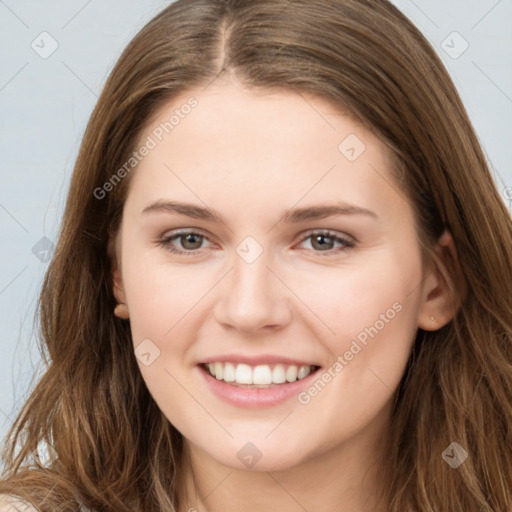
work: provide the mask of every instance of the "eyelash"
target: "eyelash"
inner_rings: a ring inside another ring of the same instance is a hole
[[[301,243],[315,236],[321,236],[331,238],[335,243],[339,242],[343,244],[343,246],[337,250],[333,249],[326,251],[317,251],[312,250],[322,256],[330,256],[345,252],[354,247],[355,247],[355,243],[350,239],[338,236],[334,232],[327,230],[311,231],[299,242]],[[172,253],[177,255],[194,256],[200,253],[201,249],[185,251],[177,249],[171,246],[171,242],[184,236],[189,235],[198,235],[207,241],[207,236],[195,231],[180,231],[163,238],[158,241],[158,246],[162,247]]]

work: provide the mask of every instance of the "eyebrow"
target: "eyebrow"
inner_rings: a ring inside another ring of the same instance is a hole
[[[323,219],[337,215],[365,215],[378,220],[377,214],[371,210],[350,204],[342,203],[336,204],[312,206],[304,208],[297,208],[286,211],[279,221],[288,224],[296,224],[308,220]],[[160,200],[151,204],[142,210],[142,214],[157,213],[174,213],[197,219],[213,222],[224,223],[221,215],[214,210],[189,203],[183,203],[176,201],[166,201]]]
[[[286,211],[278,221],[288,224],[299,223],[308,220],[321,219],[332,216],[339,215],[366,215],[378,220],[377,214],[371,210],[353,205],[342,203],[340,204],[322,205],[293,209]],[[214,222],[224,223],[221,215],[214,210],[187,203],[159,200],[144,208],[141,214],[158,213],[173,213],[182,215],[197,219]]]

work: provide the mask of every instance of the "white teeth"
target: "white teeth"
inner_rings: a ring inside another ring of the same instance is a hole
[[[243,364],[238,364],[236,368],[235,375],[235,382],[242,384],[252,384],[252,369],[249,365]],[[216,378],[218,378],[217,375],[217,365],[216,368]],[[222,363],[215,363],[216,365]],[[222,380],[222,375],[221,378]]]
[[[273,366],[267,365],[260,365],[253,367],[246,364],[242,364],[214,362],[206,365],[209,370],[210,374],[218,380],[222,380],[229,383],[245,385],[252,385],[256,387],[269,387],[276,384],[291,383],[304,378],[308,376],[315,367],[308,365],[301,366],[277,364]]]
[[[261,365],[254,368],[253,372],[252,383],[257,384],[271,384],[273,380],[273,375],[271,371],[269,366],[265,365]]]
[[[274,368],[272,372],[272,381],[275,383],[282,383],[286,382],[286,378],[285,369],[283,365],[279,364],[274,367]]]
[[[298,371],[297,375],[297,379],[300,380],[304,378],[309,375],[311,371],[309,367],[303,366],[301,366]]]
[[[286,371],[286,380],[289,382],[294,382],[296,379],[297,381],[297,371],[298,371],[296,366],[289,366]]]
[[[227,382],[231,382],[235,381],[235,368],[234,364],[230,363],[225,363],[224,367],[223,380]]]
[[[218,380],[222,380],[223,378],[223,367],[222,363],[216,362],[214,366],[215,375]]]

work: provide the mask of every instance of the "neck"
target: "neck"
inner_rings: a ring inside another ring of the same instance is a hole
[[[188,440],[184,440],[183,461],[179,494],[180,512],[254,512],[263,510],[271,512],[292,512],[308,510],[321,510],[325,512],[385,512],[387,508],[381,499],[383,477],[382,472],[382,451],[388,435],[389,411],[347,441],[335,447],[319,447],[318,454],[305,458],[295,465],[285,470],[273,471],[242,471],[225,466],[214,459],[206,452]]]

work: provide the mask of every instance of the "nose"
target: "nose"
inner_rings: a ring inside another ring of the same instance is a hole
[[[255,261],[248,263],[236,253],[233,259],[233,268],[222,281],[219,288],[219,299],[216,306],[215,315],[218,322],[227,328],[235,329],[244,333],[254,333],[271,329],[275,330],[280,329],[287,325],[291,319],[291,299],[292,293],[283,281],[284,281],[269,265],[270,261],[265,252]]]

